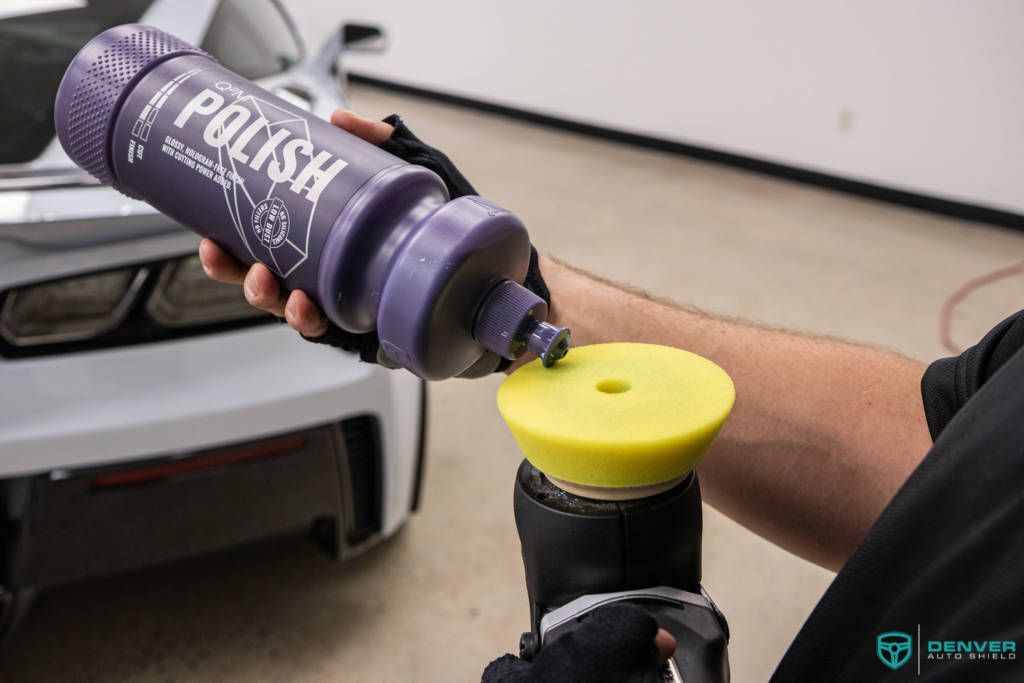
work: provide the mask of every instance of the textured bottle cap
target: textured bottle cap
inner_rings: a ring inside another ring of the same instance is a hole
[[[525,343],[524,334],[530,326],[535,325],[537,320],[543,320],[547,314],[547,304],[540,297],[524,287],[510,280],[504,280],[493,288],[481,306],[474,327],[474,337],[480,345],[506,358],[513,359]]]
[[[161,61],[180,54],[210,55],[156,28],[139,24],[128,24],[109,29],[90,40],[73,59],[62,79],[56,95],[54,116],[56,129],[61,145],[74,162],[104,183],[111,184],[115,181],[110,156],[110,133],[117,111],[127,92],[150,67]]]

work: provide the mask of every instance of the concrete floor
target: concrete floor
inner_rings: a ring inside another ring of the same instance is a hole
[[[45,592],[2,656],[0,679],[12,681],[475,681],[489,659],[514,648],[528,617],[511,507],[511,482],[520,456],[492,405],[499,378],[477,381],[450,381],[432,386],[429,457],[423,509],[396,539],[346,566],[333,565],[302,539],[285,539],[164,567]],[[721,313],[888,346],[925,361],[943,354],[936,335],[939,306],[961,281],[1024,257],[1024,236],[823,191],[672,156],[601,142],[356,86],[351,91],[353,107],[372,116],[401,112],[419,136],[446,150],[485,195],[515,210],[526,221],[539,248],[606,276]],[[765,680],[832,576],[772,546],[708,508],[704,539],[706,585],[732,623],[730,655],[736,682]],[[1020,280],[992,286],[967,299],[955,322],[954,337],[966,344],[1023,302]]]

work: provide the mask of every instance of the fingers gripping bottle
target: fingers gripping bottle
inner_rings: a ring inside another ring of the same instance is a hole
[[[72,61],[56,93],[55,122],[60,143],[75,162],[103,182],[154,207],[202,235],[210,237],[244,263],[262,262],[278,275],[287,289],[304,289],[335,324],[353,333],[377,330],[385,355],[426,380],[458,375],[489,351],[512,359],[528,348],[550,365],[568,352],[569,331],[546,324],[547,304],[523,286],[530,257],[529,237],[523,223],[508,211],[478,196],[449,200],[443,181],[429,170],[409,164],[279,98],[218,64],[210,55],[156,28],[125,24],[108,30],[89,41]]]

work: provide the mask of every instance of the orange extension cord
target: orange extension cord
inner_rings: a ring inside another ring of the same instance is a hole
[[[939,332],[941,342],[946,349],[955,355],[960,353],[964,350],[954,342],[951,335],[952,319],[956,307],[970,294],[980,288],[1001,280],[1018,275],[1024,274],[1024,259],[1011,265],[997,269],[971,279],[962,284],[943,304],[940,315]]]

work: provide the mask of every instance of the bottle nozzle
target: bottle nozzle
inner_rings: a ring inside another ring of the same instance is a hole
[[[539,357],[545,367],[550,367],[567,354],[570,347],[570,338],[571,334],[569,329],[556,327],[546,322],[535,322],[532,329],[528,329],[526,341],[527,348]]]
[[[539,296],[522,286],[510,280],[503,280],[487,295],[478,312],[473,331],[474,337],[481,346],[509,359],[515,359],[525,348],[539,356],[544,367],[550,367],[567,354],[570,346],[570,331],[544,322],[548,311],[547,305]]]

